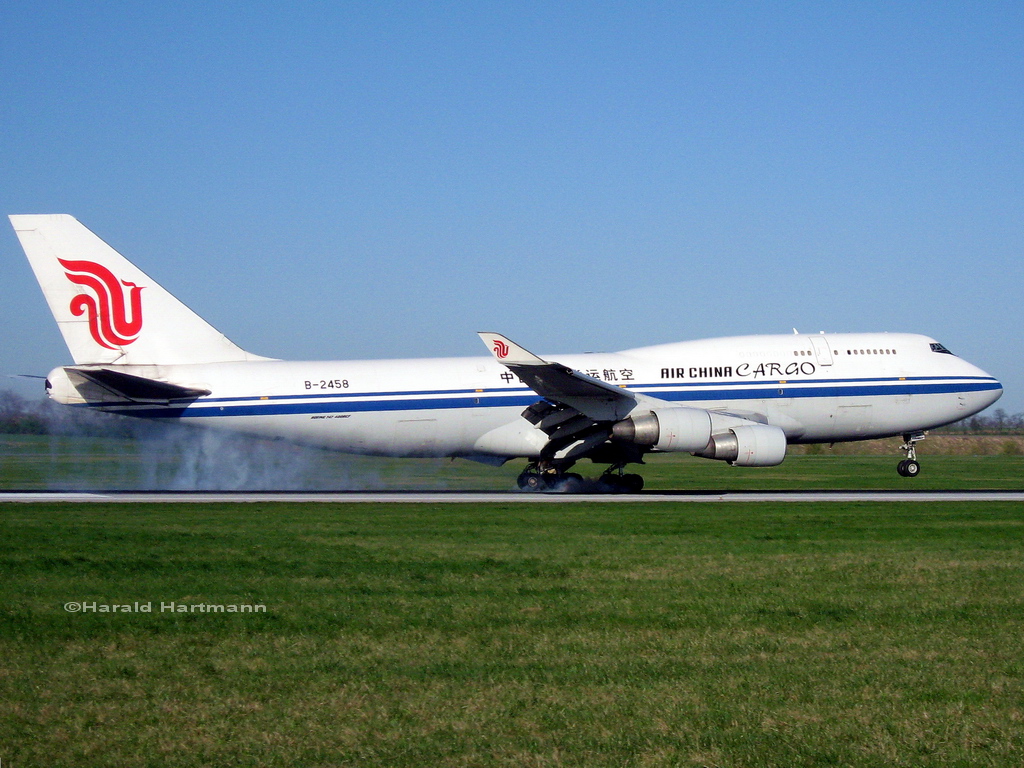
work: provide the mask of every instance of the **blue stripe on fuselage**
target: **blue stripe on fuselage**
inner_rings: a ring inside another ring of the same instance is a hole
[[[185,406],[116,406],[93,404],[87,406],[126,415],[155,418],[201,418],[264,415],[287,415],[458,409],[486,407],[527,407],[540,397],[526,387],[512,389],[411,391],[407,392],[306,394],[237,398],[206,398]],[[649,392],[668,402],[692,402],[871,396],[968,393],[1001,389],[996,379],[980,377],[910,377],[903,379],[846,379],[774,382],[725,382],[715,385],[686,383],[633,385],[629,389],[639,392]]]

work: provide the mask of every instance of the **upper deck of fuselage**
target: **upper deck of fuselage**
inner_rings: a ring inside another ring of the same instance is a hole
[[[840,333],[836,334],[790,334],[724,337],[672,343],[625,350],[618,354],[640,362],[658,364],[658,378],[748,378],[756,370],[759,378],[771,378],[776,373],[788,379],[831,377],[898,377],[945,376],[992,378],[989,374],[951,352],[933,338],[919,334],[899,333]],[[662,366],[672,369],[664,376]],[[679,367],[685,375],[679,377]]]
[[[802,356],[817,357],[816,349],[823,349],[840,354],[853,354],[854,350],[892,349],[894,354],[915,355],[930,351],[930,345],[937,342],[932,338],[918,334],[898,333],[847,333],[823,334],[785,334],[720,337],[676,342],[622,350],[619,354],[642,359],[661,359],[671,355],[691,355],[709,359],[717,357],[739,357],[755,359],[780,356],[797,358]]]

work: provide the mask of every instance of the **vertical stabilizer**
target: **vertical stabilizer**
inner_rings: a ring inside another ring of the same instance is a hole
[[[161,365],[255,360],[267,359],[249,354],[234,344],[70,215],[11,215],[10,219],[76,364]]]

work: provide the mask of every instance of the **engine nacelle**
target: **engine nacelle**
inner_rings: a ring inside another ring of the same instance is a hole
[[[774,466],[782,463],[786,456],[787,444],[785,432],[780,427],[758,424],[733,426],[727,432],[712,435],[706,447],[693,453],[698,456],[730,462],[734,466]]]
[[[649,446],[661,451],[679,451],[692,452],[701,450],[708,446],[711,436],[711,418],[709,412],[702,409],[683,407],[670,407],[631,416],[615,424],[612,430],[612,438],[638,445]]]

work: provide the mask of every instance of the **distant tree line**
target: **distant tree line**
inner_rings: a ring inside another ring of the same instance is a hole
[[[938,429],[936,432],[951,434],[983,435],[1016,434],[1024,434],[1024,413],[1008,414],[1003,408],[996,408],[991,413],[987,411]]]
[[[149,431],[160,429],[161,425],[142,420],[108,414],[89,409],[70,408],[54,403],[46,398],[32,401],[10,390],[0,390],[0,434],[69,435],[108,437],[134,437]],[[1024,434],[1024,413],[1010,414],[1001,408],[976,415],[939,429],[935,433],[970,435]]]
[[[0,434],[45,435],[71,435],[105,437],[133,437],[139,434],[139,420],[95,411],[91,409],[71,408],[57,404],[47,398],[30,400],[10,390],[0,390]]]

